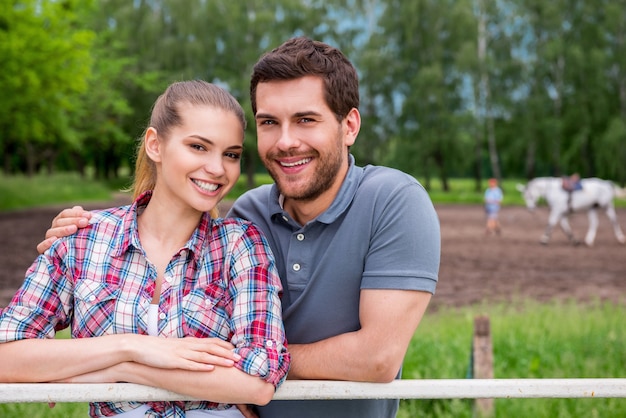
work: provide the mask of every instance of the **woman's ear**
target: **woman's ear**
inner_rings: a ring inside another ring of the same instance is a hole
[[[156,129],[150,126],[146,131],[144,138],[144,145],[146,153],[151,160],[155,162],[160,162],[161,158],[160,154],[161,148]]]

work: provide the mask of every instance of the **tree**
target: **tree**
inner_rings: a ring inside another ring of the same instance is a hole
[[[52,2],[28,1],[4,1],[0,7],[0,60],[3,64],[3,69],[0,73],[0,85],[4,91],[0,98],[0,135],[4,157],[4,171],[8,173],[17,170],[33,175],[46,152],[72,140],[75,134],[66,115],[74,110],[75,97],[85,91],[89,74],[91,59],[89,51],[94,34],[79,27],[77,20],[78,7],[86,7],[86,3],[75,1]],[[16,167],[15,155],[21,156],[26,163],[24,167]]]
[[[330,26],[324,26],[324,5],[294,0],[288,1],[275,0],[240,2],[225,2],[194,0],[163,0],[149,1],[103,0],[100,4],[98,31],[110,29],[123,47],[116,56],[135,57],[135,63],[126,71],[138,77],[149,74],[154,83],[135,83],[125,88],[124,96],[133,112],[125,121],[124,129],[131,133],[138,120],[145,120],[151,105],[157,94],[173,81],[198,78],[224,86],[249,110],[249,79],[252,66],[259,56],[269,48],[274,47],[295,34],[306,34],[310,36],[322,36],[332,31]],[[248,112],[248,124],[243,162],[251,186],[257,168],[254,121]]]
[[[373,91],[380,111],[379,120],[384,120],[387,136],[393,139],[387,143],[390,157],[386,162],[394,162],[397,167],[414,174],[426,176],[426,186],[428,187],[432,170],[436,170],[445,190],[449,188],[448,179],[452,172],[464,163],[461,157],[465,152],[466,136],[462,134],[464,126],[468,121],[461,94],[463,78],[457,67],[458,52],[468,33],[472,33],[474,24],[468,1],[436,1],[422,0],[413,2],[395,1],[387,2],[379,24],[382,29],[371,37],[368,48],[371,52],[364,78],[366,85],[379,84]]]

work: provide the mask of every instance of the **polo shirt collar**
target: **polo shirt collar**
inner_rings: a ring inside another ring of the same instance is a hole
[[[359,185],[363,176],[363,168],[356,166],[354,158],[350,153],[349,158],[349,170],[345,178],[337,195],[329,207],[314,220],[315,221],[330,224],[334,222],[337,218],[345,212],[355,197]],[[283,208],[284,197],[278,191],[276,184],[273,184],[270,194],[270,213],[272,217],[283,217],[286,213]]]

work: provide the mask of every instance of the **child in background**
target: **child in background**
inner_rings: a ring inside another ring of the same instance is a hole
[[[486,235],[495,234],[499,235],[501,231],[499,220],[498,218],[503,198],[503,193],[498,185],[498,181],[494,178],[490,178],[488,182],[489,186],[485,192],[484,196],[485,210],[487,219],[486,224]]]

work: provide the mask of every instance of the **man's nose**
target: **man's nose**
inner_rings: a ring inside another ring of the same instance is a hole
[[[283,150],[287,150],[299,147],[300,142],[293,127],[287,124],[283,125],[278,139],[276,144],[279,149]]]

